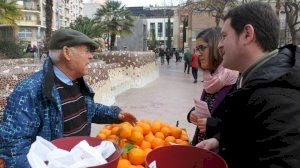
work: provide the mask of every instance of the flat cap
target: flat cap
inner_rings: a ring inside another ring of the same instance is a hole
[[[49,49],[61,49],[65,46],[70,47],[83,44],[90,46],[92,50],[94,50],[98,48],[99,46],[97,43],[90,38],[84,34],[78,31],[71,29],[59,29],[55,31],[54,31],[51,37],[49,44]]]

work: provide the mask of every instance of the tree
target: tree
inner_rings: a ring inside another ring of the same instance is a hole
[[[116,1],[109,0],[103,5],[100,6],[102,7],[98,9],[95,15],[96,15],[95,20],[99,23],[97,24],[103,25],[103,29],[110,37],[110,45],[109,49],[113,49],[115,45],[116,35],[120,34],[127,34],[131,33],[131,27],[133,27],[133,19],[129,12],[120,2]]]
[[[157,43],[156,38],[155,29],[151,29],[150,34],[150,38],[148,43],[149,45],[149,49],[153,49],[152,50],[156,48]]]
[[[48,51],[48,43],[51,37],[52,29],[52,23],[53,11],[52,7],[53,9],[53,0],[46,0],[46,33],[45,31],[46,36],[45,45]]]
[[[216,26],[219,27],[220,21],[224,16],[225,10],[227,7],[230,8],[234,7],[238,4],[238,0],[195,0],[197,1],[188,0],[185,5],[184,7],[185,7],[190,11],[207,11],[211,16],[215,18]]]
[[[170,18],[168,15],[167,29],[166,33],[167,31],[167,43],[166,44],[168,49],[171,49],[172,38],[171,25]]]
[[[101,36],[102,32],[102,29],[100,25],[96,23],[96,21],[87,17],[85,17],[79,16],[74,22],[70,24],[70,28],[76,30],[85,34],[91,38],[95,38]]]
[[[286,21],[290,31],[292,39],[292,43],[295,44],[297,43],[296,38],[297,40],[297,33],[300,33],[300,21],[298,17],[299,17],[300,13],[300,1],[298,0],[285,0],[284,5],[285,12],[286,16]]]
[[[17,6],[16,1],[7,2],[4,0],[0,0],[0,24],[6,24],[11,25],[15,27],[17,26],[16,20],[20,19],[23,15],[21,11]]]

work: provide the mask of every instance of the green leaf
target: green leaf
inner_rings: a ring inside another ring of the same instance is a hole
[[[135,145],[130,144],[126,144],[122,149],[122,154],[127,153],[132,149],[137,147],[133,146]]]

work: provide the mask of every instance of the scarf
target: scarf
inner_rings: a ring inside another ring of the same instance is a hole
[[[223,67],[223,63],[221,63],[217,69],[212,75],[211,72],[207,70],[203,72],[203,86],[205,91],[210,94],[213,94],[217,92],[223,88],[225,86],[231,85],[236,83],[239,73],[238,71],[230,70]]]

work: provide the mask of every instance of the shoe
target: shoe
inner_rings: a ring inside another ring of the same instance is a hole
[[[197,83],[196,79],[193,83]]]

